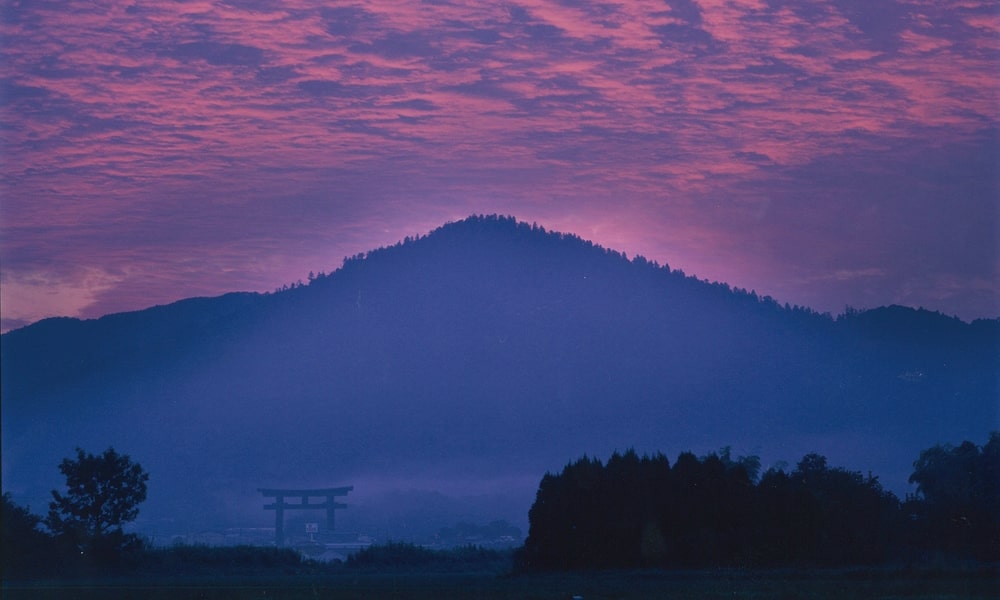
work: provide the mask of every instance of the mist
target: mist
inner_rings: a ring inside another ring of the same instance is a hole
[[[605,457],[616,451],[706,454],[728,445],[736,455],[758,455],[765,467],[816,452],[847,468],[875,472],[888,490],[905,495],[910,467],[920,450],[942,441],[983,438],[997,424],[998,322],[967,322],[926,311],[895,307],[831,317],[721,284],[710,284],[663,266],[505,218],[477,217],[442,227],[427,236],[348,259],[338,271],[275,294],[234,294],[83,321],[58,318],[3,335],[3,480],[15,500],[41,512],[60,482],[56,465],[78,447],[94,452],[111,446],[137,460],[150,473],[149,496],[134,527],[159,539],[233,527],[274,527],[257,488],[355,486],[338,515],[337,529],[385,539],[427,541],[439,528],[504,520],[527,532],[527,514],[541,477],[584,455]]]

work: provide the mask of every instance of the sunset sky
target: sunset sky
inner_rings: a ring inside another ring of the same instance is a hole
[[[969,319],[1000,316],[1000,133],[1000,5],[994,0],[678,0],[613,3],[541,1],[311,2],[283,0],[141,2],[2,0],[0,51],[0,296],[3,331],[54,315],[90,317],[239,289],[265,291],[339,266],[343,257],[386,245],[475,213],[507,214],[699,275],[837,315],[846,305],[867,308],[893,303],[920,306]]]

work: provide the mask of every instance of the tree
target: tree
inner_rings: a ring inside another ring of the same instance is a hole
[[[921,452],[909,481],[916,484],[918,502],[911,504],[923,529],[921,533],[925,545],[932,545],[947,552],[993,561],[1000,559],[1000,442],[1000,432],[992,432],[988,443],[981,447],[967,440],[957,447],[949,444],[935,446]]]
[[[73,546],[82,554],[91,553],[96,560],[116,559],[124,549],[137,543],[135,536],[123,534],[122,525],[135,519],[138,514],[138,505],[146,499],[148,475],[138,463],[134,463],[127,455],[119,454],[111,447],[98,457],[77,448],[77,460],[64,459],[58,467],[66,478],[67,492],[64,496],[53,489],[46,524],[57,537]]]
[[[811,552],[805,555],[825,565],[862,564],[876,564],[889,559],[900,527],[900,506],[897,497],[883,489],[877,477],[837,467],[828,467],[826,458],[814,453],[804,456],[791,475],[791,482],[805,492],[808,499],[803,505],[811,511],[805,520],[806,526],[801,529],[807,549],[811,545]]]
[[[53,560],[52,539],[40,529],[41,518],[13,502],[10,493],[3,493],[0,511],[0,558],[1,572],[5,579],[38,574],[51,567]]]

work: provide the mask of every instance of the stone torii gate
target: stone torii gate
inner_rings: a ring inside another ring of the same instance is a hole
[[[262,488],[257,490],[266,498],[275,498],[273,503],[264,505],[264,510],[275,510],[275,538],[276,546],[282,546],[284,542],[284,511],[304,509],[327,510],[327,531],[333,531],[335,524],[335,510],[347,508],[346,504],[336,502],[335,497],[345,496],[353,490],[353,486],[335,488],[309,489],[282,489]],[[293,503],[286,502],[286,498],[299,498],[301,502]],[[323,502],[310,503],[310,498],[325,498]]]

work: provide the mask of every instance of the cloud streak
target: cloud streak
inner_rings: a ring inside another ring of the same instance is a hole
[[[992,2],[899,2],[739,0],[567,4],[534,0],[503,4],[346,2],[324,7],[296,2],[134,4],[103,2],[4,2],[0,84],[4,153],[0,173],[0,222],[5,328],[52,314],[94,315],[234,289],[268,289],[313,270],[336,268],[338,259],[475,212],[506,212],[695,272],[824,310],[898,302],[920,304],[968,318],[999,315],[997,282],[998,108],[995,72],[1000,63],[1000,18]],[[39,282],[57,298],[82,289],[73,302],[34,303],[25,282]],[[861,279],[837,273],[871,273]]]

